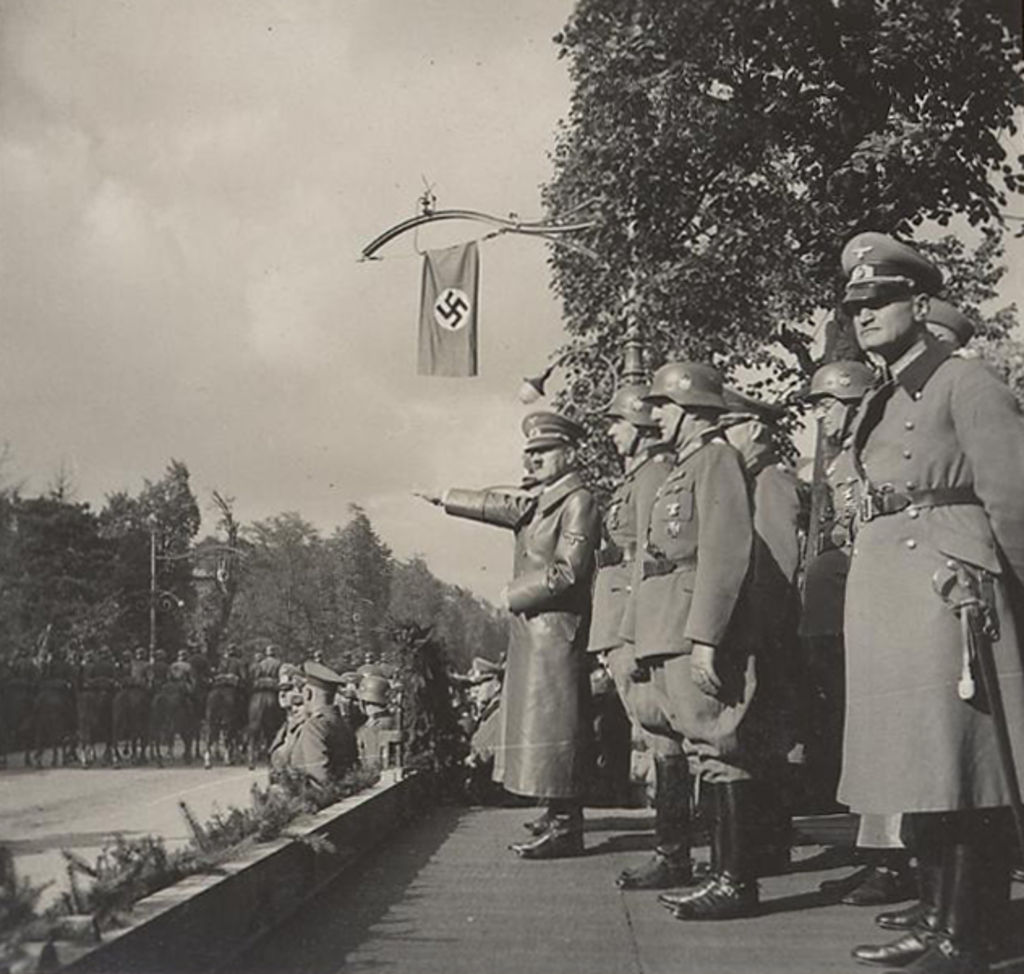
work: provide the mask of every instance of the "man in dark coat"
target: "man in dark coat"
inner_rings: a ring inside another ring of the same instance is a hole
[[[655,851],[649,859],[620,873],[615,882],[623,889],[660,889],[687,885],[693,877],[690,853],[690,805],[691,777],[679,735],[672,731],[656,703],[651,707],[648,681],[635,679],[643,675],[637,668],[634,645],[621,637],[622,620],[633,588],[638,582],[638,532],[645,530],[655,495],[672,468],[675,453],[660,440],[660,429],[643,397],[650,386],[625,385],[617,393],[606,412],[612,422],[608,432],[624,461],[624,476],[613,493],[605,515],[602,546],[599,552],[588,651],[600,654],[613,678],[627,715],[645,729],[647,745],[654,758]],[[665,733],[654,733],[646,729],[661,726]]]
[[[866,397],[857,418],[850,450],[861,493],[846,597],[847,705],[840,799],[859,812],[906,815],[920,864],[938,875],[938,911],[927,937],[912,930],[871,959],[920,974],[977,974],[986,970],[981,924],[998,912],[1008,895],[1008,863],[1003,833],[1011,789],[1002,768],[991,706],[981,686],[976,658],[988,647],[1005,707],[1012,750],[1018,761],[1024,752],[1024,685],[1016,620],[1011,607],[1024,577],[1024,423],[1011,392],[978,360],[955,357],[926,331],[930,298],[943,284],[940,271],[908,246],[880,233],[861,233],[845,246],[842,263],[849,277],[845,297],[861,347],[880,364],[885,380]],[[980,611],[986,627],[962,625],[959,613]]]
[[[289,766],[303,773],[310,784],[324,788],[337,781],[357,763],[358,751],[354,734],[332,703],[336,690],[341,684],[341,676],[323,664],[308,659],[303,665],[305,718],[296,731],[287,761]]]
[[[580,854],[583,848],[582,800],[587,786],[590,745],[589,683],[586,654],[591,582],[600,529],[598,506],[575,469],[577,446],[585,432],[578,424],[560,414],[545,411],[530,413],[524,420],[526,468],[534,489],[448,490],[443,498],[427,498],[442,504],[447,513],[505,527],[515,532],[514,578],[503,593],[512,616],[505,679],[502,690],[500,739],[493,777],[510,792],[546,801],[546,829],[532,841],[511,846],[522,858],[537,859]]]

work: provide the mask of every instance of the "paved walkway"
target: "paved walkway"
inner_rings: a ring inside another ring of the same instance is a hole
[[[803,844],[794,851],[793,872],[762,881],[763,913],[757,917],[726,922],[682,923],[659,906],[653,893],[617,891],[612,879],[620,869],[644,857],[652,844],[650,812],[589,810],[586,857],[527,863],[506,850],[507,842],[525,835],[521,826],[530,810],[438,808],[399,837],[360,871],[339,883],[232,967],[237,974],[332,974],[337,971],[382,974],[743,974],[817,974],[864,971],[848,958],[851,945],[888,939],[873,923],[874,910],[837,905],[817,891],[821,880],[849,875],[851,867],[836,864],[836,851],[820,845]],[[835,837],[836,820],[812,823],[809,838],[827,842]],[[1024,974],[1024,942],[1013,959],[1000,962],[1000,972]],[[1016,913],[1016,928],[1024,930],[1024,913]]]

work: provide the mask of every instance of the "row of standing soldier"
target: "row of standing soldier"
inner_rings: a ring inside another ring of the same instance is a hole
[[[575,855],[583,850],[582,806],[587,748],[586,648],[602,657],[631,716],[646,732],[656,765],[656,852],[651,860],[618,876],[622,888],[673,888],[658,897],[678,920],[722,919],[751,914],[758,906],[757,878],[773,851],[773,774],[799,736],[786,700],[795,661],[787,651],[798,615],[799,509],[796,478],[772,456],[767,429],[776,410],[725,390],[719,373],[706,364],[676,361],[658,369],[650,387],[621,389],[614,402],[610,432],[627,466],[606,515],[603,541],[598,506],[574,467],[583,429],[559,413],[533,413],[524,422],[527,482],[522,489],[450,490],[433,500],[451,514],[510,528],[516,540],[513,579],[504,596],[512,617],[494,776],[507,790],[546,803],[532,840],[511,845],[525,860]],[[812,380],[811,396],[843,450],[830,466],[838,541],[807,552],[804,637],[833,658],[812,675],[831,695],[833,726],[842,726],[842,769],[837,798],[861,815],[861,844],[903,847],[917,859],[921,902],[879,917],[880,924],[901,931],[894,943],[854,948],[858,961],[929,974],[973,974],[987,969],[985,921],[998,915],[1009,894],[1007,839],[1009,809],[1020,804],[1013,758],[1024,744],[1024,687],[1014,614],[1024,573],[1024,427],[1013,395],[979,360],[950,351],[965,335],[966,318],[937,298],[943,275],[913,249],[881,234],[863,233],[844,248],[845,304],[872,369],[857,362],[825,366]],[[699,878],[691,867],[689,821],[691,775],[710,798],[710,871]]]

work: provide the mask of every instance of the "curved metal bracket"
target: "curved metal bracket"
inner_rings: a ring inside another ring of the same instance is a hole
[[[361,259],[368,260],[382,247],[402,234],[430,223],[451,220],[466,220],[484,223],[497,228],[499,232],[509,232],[542,237],[550,239],[554,242],[560,242],[551,235],[576,232],[593,228],[596,224],[593,220],[563,225],[555,225],[547,224],[542,221],[519,221],[515,219],[498,217],[475,210],[451,209],[424,213],[401,222],[389,228],[364,247],[361,252]]]

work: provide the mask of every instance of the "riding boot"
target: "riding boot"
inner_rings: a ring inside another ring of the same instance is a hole
[[[978,897],[983,864],[976,841],[971,841],[962,834],[945,847],[939,892],[939,913],[937,929],[930,936],[930,945],[923,955],[902,969],[912,974],[985,974],[989,970],[982,946]]]
[[[655,755],[655,854],[643,864],[620,872],[615,884],[622,889],[665,889],[693,885],[693,875],[690,854],[690,802],[691,782],[687,758],[683,755]]]
[[[884,912],[875,917],[875,922],[884,929],[902,931],[917,929],[933,930],[937,924],[938,906],[938,891],[942,870],[942,850],[931,843],[925,842],[917,850],[918,865],[916,870],[918,889],[920,899],[905,909]]]
[[[756,796],[756,810],[751,815],[759,823],[752,826],[758,833],[753,852],[754,860],[751,866],[756,877],[781,874],[788,871],[790,864],[792,829],[792,819],[785,802],[783,790],[777,780],[761,780],[751,785]]]
[[[541,815],[534,819],[529,820],[523,823],[525,828],[531,835],[540,836],[546,833],[551,826],[553,818],[550,808],[546,807]]]
[[[583,830],[583,813],[581,804],[560,800],[551,802],[548,809],[551,819],[551,824],[546,832],[531,841],[510,844],[510,848],[524,859],[542,859],[563,858],[581,855],[584,851]]]
[[[747,780],[714,783],[717,804],[718,870],[712,879],[688,898],[679,897],[674,904],[674,917],[683,920],[702,920],[727,919],[750,915],[758,905],[758,889],[753,869],[756,846],[759,837],[753,817],[753,783]]]

